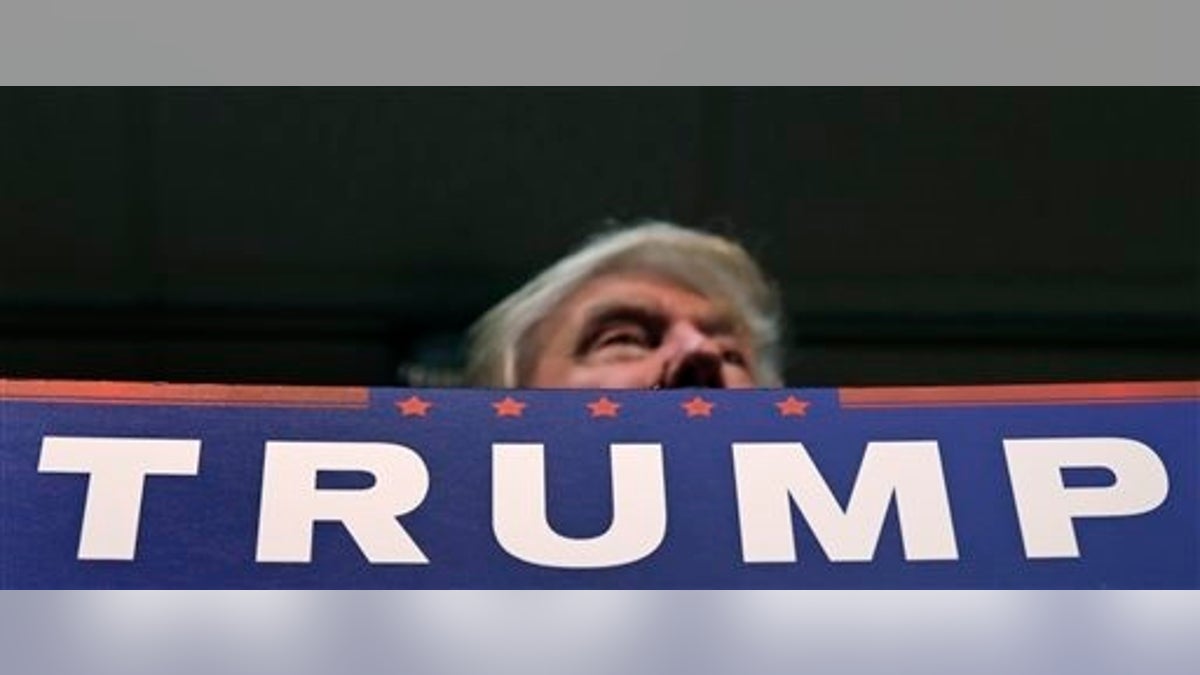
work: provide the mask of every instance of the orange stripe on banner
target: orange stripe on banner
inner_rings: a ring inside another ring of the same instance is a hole
[[[1095,404],[1114,403],[1151,403],[1174,402],[1200,399],[1200,381],[1186,382],[1146,382],[1067,384],[952,386],[851,388],[839,388],[838,395],[842,407],[851,408],[1010,405]]]
[[[284,386],[155,383],[141,382],[95,382],[40,380],[0,380],[0,400],[57,403],[78,403],[124,405],[237,406],[262,407],[343,408],[365,409],[369,403],[369,389],[361,387]]]

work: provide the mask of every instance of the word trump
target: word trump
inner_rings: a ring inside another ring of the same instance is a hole
[[[938,442],[931,440],[868,442],[846,505],[841,504],[801,442],[736,442],[731,445],[733,495],[736,505],[743,563],[793,563],[798,560],[793,518],[798,512],[830,562],[872,561],[890,505],[894,503],[906,561],[958,560],[959,553]],[[340,522],[368,561],[375,564],[428,564],[429,558],[405,528],[401,519],[420,507],[430,488],[430,475],[419,453],[396,443],[266,441],[264,453],[256,559],[259,563],[311,563],[315,523]],[[612,518],[607,530],[595,537],[566,537],[549,525],[544,447],[541,443],[495,443],[491,445],[492,531],[499,546],[516,559],[547,568],[590,569],[625,565],[651,556],[665,540],[668,518],[662,444],[653,443],[615,443],[610,446]],[[1075,558],[1080,556],[1075,519],[1133,516],[1155,510],[1168,495],[1168,475],[1157,453],[1143,443],[1123,437],[1005,439],[1004,454],[1025,554],[1029,558]],[[191,439],[108,438],[48,436],[43,439],[38,469],[42,473],[84,474],[88,480],[77,553],[80,560],[135,560],[145,481],[198,475],[202,441]],[[370,474],[374,483],[363,488],[319,488],[318,473],[340,471]],[[1108,470],[1114,479],[1110,485],[1067,487],[1063,480],[1064,469]]]

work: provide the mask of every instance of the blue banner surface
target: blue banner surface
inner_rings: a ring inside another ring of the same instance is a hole
[[[1197,499],[1200,382],[848,389],[620,391],[536,391],[230,386],[0,380],[0,587],[19,588],[1193,588],[1200,586],[1200,503]]]

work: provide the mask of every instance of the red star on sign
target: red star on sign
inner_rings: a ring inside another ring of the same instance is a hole
[[[795,398],[796,397],[790,394],[787,398],[774,404],[778,409],[781,416],[805,416],[807,409],[810,405],[810,402]]]
[[[603,395],[601,398],[594,402],[586,404],[593,418],[604,417],[616,417],[619,408],[622,406]]]
[[[521,417],[527,404],[516,400],[509,396],[505,396],[502,400],[491,404],[495,409],[497,417]]]
[[[395,405],[404,417],[413,416],[425,417],[429,409],[433,406],[432,402],[424,400],[415,395],[413,395],[402,401],[397,401]]]
[[[715,404],[707,401],[696,395],[694,398],[680,405],[686,412],[689,418],[698,416],[707,417],[711,417],[711,412]]]

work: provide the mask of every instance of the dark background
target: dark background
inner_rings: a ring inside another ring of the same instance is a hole
[[[1196,89],[793,89],[519,89],[8,89],[0,92],[0,376],[343,384],[449,383],[461,357],[461,332],[478,314],[609,219],[659,217],[740,236],[783,286],[790,324],[789,383],[797,385],[1188,379],[1200,376],[1200,98]]]

